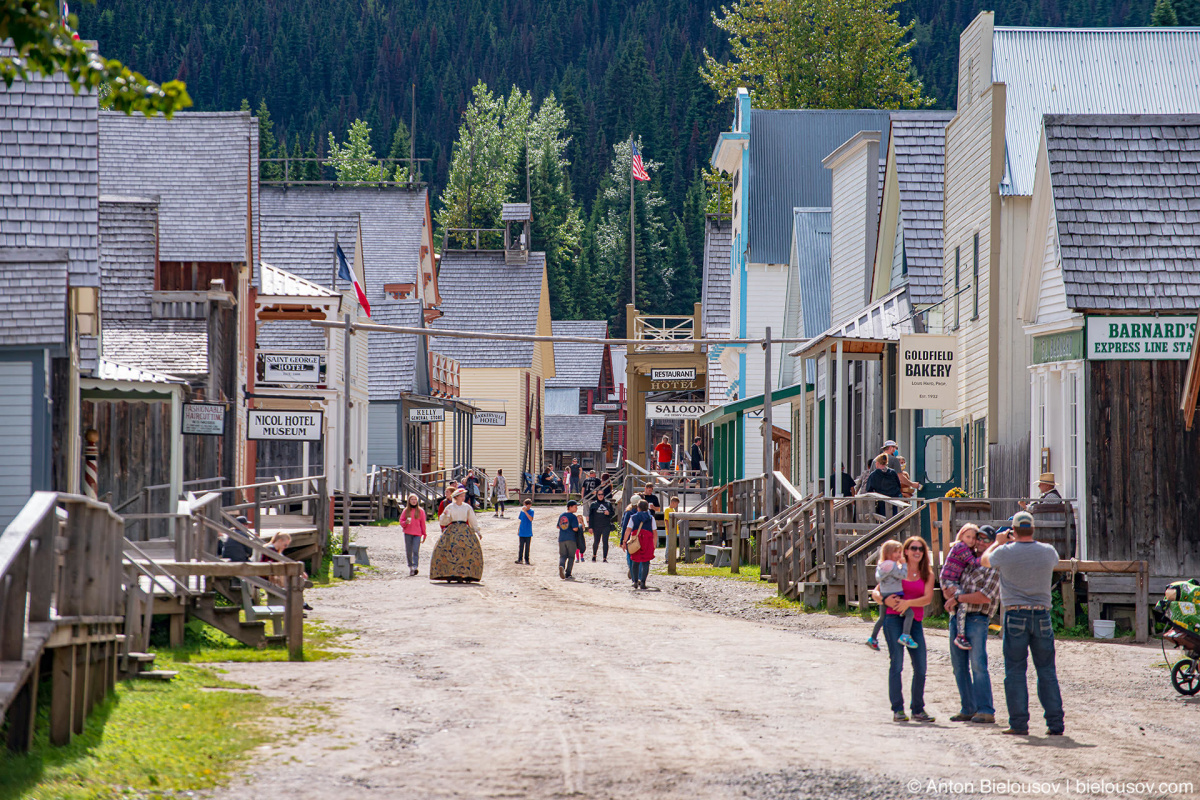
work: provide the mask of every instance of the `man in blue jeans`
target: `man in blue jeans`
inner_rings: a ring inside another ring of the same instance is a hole
[[[961,578],[961,593],[947,604],[946,608],[950,615],[950,637],[952,642],[958,634],[958,615],[954,613],[954,604],[962,602],[965,610],[964,633],[971,645],[970,651],[955,647],[950,648],[951,662],[960,696],[960,712],[950,720],[987,724],[994,724],[994,705],[992,688],[987,666],[987,645],[989,621],[996,602],[1000,596],[1000,577],[996,570],[980,566],[966,569]],[[977,534],[975,552],[980,556],[992,542],[993,528],[984,525]]]
[[[1003,626],[1003,652],[1005,664],[1005,689],[1010,727],[1003,733],[1013,735],[1028,735],[1029,713],[1028,709],[1027,662],[1031,655],[1036,672],[1038,697],[1043,709],[1049,735],[1063,735],[1064,717],[1061,694],[1056,672],[1053,626],[1050,614],[1053,571],[1059,557],[1052,546],[1034,541],[1034,520],[1031,514],[1023,511],[1013,515],[1013,542],[1003,533],[998,534],[995,541],[981,557],[982,566],[996,569],[1000,576],[1000,594],[1005,611]]]

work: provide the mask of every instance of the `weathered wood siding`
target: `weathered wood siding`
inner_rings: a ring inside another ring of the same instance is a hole
[[[1200,575],[1200,463],[1200,430],[1185,432],[1177,400],[1187,362],[1173,361],[1091,361],[1087,366],[1086,457],[1088,504],[1088,558],[1107,560],[1148,560],[1154,576]]]
[[[140,401],[84,399],[81,403],[83,430],[94,429],[98,432],[98,496],[115,506],[136,495],[145,487],[170,484],[171,440],[171,404],[165,395],[162,400]],[[148,505],[138,501],[126,509],[128,513],[164,513],[174,510],[170,489],[161,489],[150,492]],[[148,535],[165,536],[169,531],[164,521],[153,521],[148,527]],[[131,527],[130,534],[138,539],[147,537],[147,526],[143,525]]]

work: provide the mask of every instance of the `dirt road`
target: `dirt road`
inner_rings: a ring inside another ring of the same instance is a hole
[[[1002,736],[1001,728],[948,722],[958,706],[944,632],[931,632],[927,704],[936,724],[893,724],[886,695],[887,656],[862,646],[869,629],[859,620],[762,608],[770,586],[722,579],[650,576],[648,592],[633,592],[624,578],[623,556],[578,565],[576,581],[558,579],[552,510],[539,509],[530,567],[515,564],[516,522],[483,517],[486,566],[482,585],[445,585],[408,577],[399,528],[362,528],[358,535],[379,570],[343,585],[310,593],[314,618],[358,632],[352,659],[311,663],[228,665],[229,678],[254,684],[265,693],[322,702],[333,711],[319,734],[255,754],[244,776],[216,797],[363,798],[626,798],[824,798],[962,796],[1200,796],[1200,704],[1176,696],[1156,647],[1060,642],[1059,668],[1067,713],[1067,736],[1046,738],[1035,701],[1030,739]],[[1000,721],[1004,718],[998,640],[989,647]],[[423,568],[433,550],[436,532],[422,549]],[[1192,789],[1161,784],[1192,780]]]

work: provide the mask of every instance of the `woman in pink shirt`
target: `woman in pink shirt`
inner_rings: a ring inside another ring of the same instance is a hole
[[[889,696],[895,722],[907,722],[909,718],[904,711],[902,676],[904,653],[908,652],[913,670],[911,685],[911,717],[913,721],[926,723],[935,721],[925,710],[924,695],[927,664],[927,654],[922,624],[924,609],[933,599],[934,581],[927,544],[920,536],[913,536],[904,542],[903,558],[906,563],[908,580],[902,582],[903,598],[894,595],[887,597],[883,629],[889,652]],[[914,612],[910,635],[917,647],[907,646],[899,640],[903,630],[903,614],[910,607]]]
[[[419,500],[416,494],[410,494],[400,517],[400,524],[404,533],[406,557],[410,572],[410,577],[418,574],[420,544],[424,542],[427,536],[426,525],[426,515],[424,509],[419,506]]]

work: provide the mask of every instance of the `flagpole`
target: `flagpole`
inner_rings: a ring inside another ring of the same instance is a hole
[[[335,249],[333,255],[333,268],[331,288],[335,291],[337,290],[338,271],[339,267],[337,255],[337,250],[339,245],[337,232],[335,229]]]
[[[636,266],[635,233],[634,229],[635,221],[633,160],[633,136],[631,132],[630,139],[630,156],[631,160],[629,172],[630,196],[630,247],[631,269],[631,304],[636,309]]]

